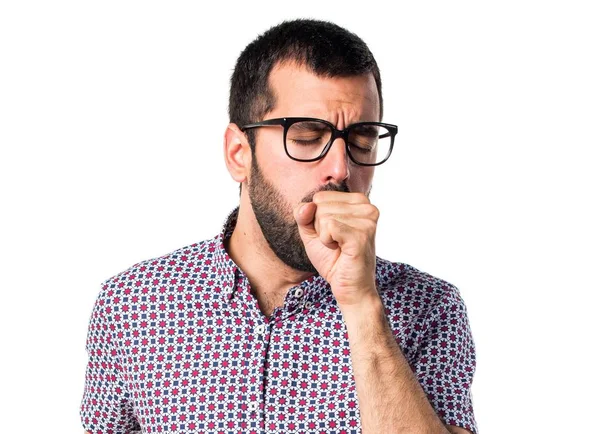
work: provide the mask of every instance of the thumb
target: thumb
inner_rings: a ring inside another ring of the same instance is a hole
[[[302,238],[305,242],[317,237],[319,237],[314,227],[314,219],[317,207],[317,205],[313,202],[308,202],[300,205],[294,210],[294,216],[296,221],[298,225],[299,232]]]

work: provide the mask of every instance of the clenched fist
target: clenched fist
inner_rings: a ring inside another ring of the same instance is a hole
[[[331,285],[332,291],[340,307],[356,305],[377,293],[375,279],[376,258],[375,253],[375,237],[379,211],[364,194],[333,191],[321,191],[314,194],[312,202],[300,204],[293,211],[308,257],[319,273]]]

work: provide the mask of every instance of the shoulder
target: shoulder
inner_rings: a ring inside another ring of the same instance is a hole
[[[157,292],[162,288],[171,287],[183,279],[189,280],[190,276],[194,274],[201,276],[211,269],[213,253],[216,249],[217,240],[216,237],[182,247],[160,256],[146,259],[136,263],[112,276],[102,282],[98,300],[118,302],[124,298],[135,298],[143,295]]]
[[[406,263],[394,262],[377,257],[377,266],[376,271],[378,288],[384,302],[412,301],[413,308],[431,308],[445,302],[462,303],[462,299],[458,288],[451,283],[441,278],[432,275]]]
[[[377,285],[389,323],[399,343],[407,352],[415,351],[424,338],[426,333],[441,321],[450,321],[457,322],[466,317],[466,307],[457,287],[450,282],[420,270],[406,263],[393,262],[377,257]]]

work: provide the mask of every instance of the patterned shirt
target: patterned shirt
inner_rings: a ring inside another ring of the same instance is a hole
[[[232,260],[224,248],[224,241],[233,233],[239,207],[228,215],[219,236],[181,248],[163,256],[141,262],[103,282],[91,316],[86,343],[88,358],[80,416],[84,428],[93,434],[142,433],[361,433],[361,423],[346,326],[328,283],[318,273],[288,291],[283,306],[276,307],[269,319],[262,313],[245,274]],[[465,305],[456,287],[406,264],[392,262],[376,257],[376,282],[391,329],[410,366],[442,421],[477,432],[472,405],[471,385],[475,369],[475,349]]]

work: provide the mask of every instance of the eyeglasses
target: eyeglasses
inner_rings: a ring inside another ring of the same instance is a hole
[[[322,119],[303,117],[289,117],[266,120],[242,126],[240,130],[244,132],[249,129],[268,126],[284,126],[283,139],[285,151],[288,157],[296,161],[307,162],[317,161],[325,156],[337,138],[341,138],[345,141],[347,154],[355,164],[365,166],[376,166],[382,164],[390,157],[397,132],[397,125],[375,122],[361,122],[350,125],[343,130],[339,130],[331,123]]]

